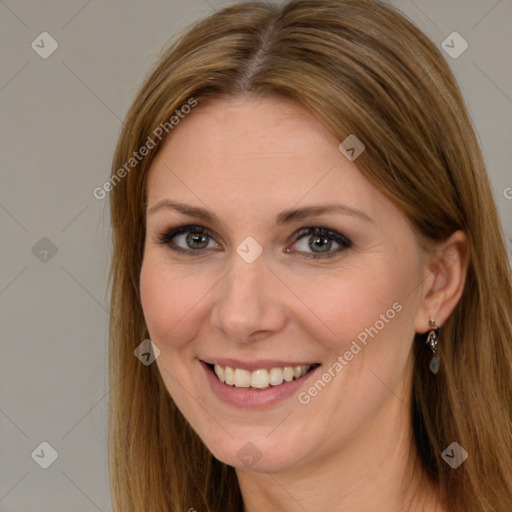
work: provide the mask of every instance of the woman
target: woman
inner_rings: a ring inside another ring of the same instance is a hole
[[[262,510],[353,511],[508,511],[512,509],[511,351],[512,286],[503,235],[480,150],[456,82],[439,51],[417,28],[388,6],[374,0],[297,0],[281,5],[246,3],[221,10],[198,24],[168,50],[142,88],[130,110],[116,149],[110,183],[114,250],[112,265],[110,464],[114,511],[258,511]]]

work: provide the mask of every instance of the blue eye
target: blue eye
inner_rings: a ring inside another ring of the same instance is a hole
[[[201,226],[187,225],[168,229],[161,234],[157,241],[157,243],[168,245],[170,249],[176,252],[195,256],[199,256],[202,249],[213,248],[209,246],[209,242],[213,240],[212,235],[209,230]],[[182,238],[186,246],[187,247],[182,247],[176,244],[173,239],[179,240],[177,239]]]
[[[319,227],[308,227],[300,230],[295,237],[295,245],[300,241],[303,245],[303,249],[308,248],[312,250],[312,253],[308,253],[299,249],[298,251],[294,250],[287,250],[287,252],[303,252],[313,259],[322,258],[327,258],[332,257],[343,250],[352,247],[352,242],[343,235],[327,228]],[[336,250],[332,251],[333,243],[337,245]]]
[[[299,253],[305,257],[316,259],[333,257],[341,251],[352,247],[352,242],[347,238],[341,234],[327,228],[317,227],[309,227],[300,229],[294,236],[295,246],[299,242],[303,243],[302,250],[286,249],[286,253]],[[200,256],[205,250],[219,247],[214,240],[213,234],[205,227],[194,225],[183,225],[177,227],[167,228],[155,241],[156,243],[166,245],[175,252],[195,256]],[[177,244],[181,242],[185,247]],[[308,247],[312,252],[307,252]]]

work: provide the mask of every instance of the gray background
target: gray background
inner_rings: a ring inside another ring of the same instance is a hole
[[[108,390],[107,371],[107,308],[106,279],[110,257],[110,236],[107,201],[93,198],[92,191],[108,179],[112,155],[124,116],[143,78],[155,64],[162,48],[194,21],[231,2],[210,0],[153,0],[145,2],[110,0],[49,0],[37,3],[23,0],[0,0],[1,67],[0,82],[2,164],[0,196],[0,331],[2,336],[0,362],[0,512],[110,511],[106,450]],[[512,222],[512,140],[512,91],[511,42],[512,2],[508,0],[395,0],[395,4],[439,46],[451,32],[458,31],[470,46],[457,60],[445,55],[455,72],[471,112],[485,156],[511,254]],[[45,30],[58,42],[58,49],[44,60],[30,45]],[[48,449],[36,449],[45,440],[58,452],[58,459],[46,470],[35,463],[51,456]]]

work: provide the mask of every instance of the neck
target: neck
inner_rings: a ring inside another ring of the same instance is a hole
[[[380,416],[364,431],[358,431],[338,449],[312,454],[289,470],[273,473],[258,473],[242,469],[236,470],[244,502],[244,512],[255,512],[263,510],[279,510],[285,512],[304,510],[311,512],[340,511],[363,512],[380,512],[384,510],[399,510],[403,512],[442,512],[435,489],[422,470],[413,439],[409,409],[392,393]]]

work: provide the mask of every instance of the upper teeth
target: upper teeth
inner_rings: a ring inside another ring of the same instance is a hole
[[[268,385],[276,386],[282,384],[283,381],[289,382],[302,376],[311,368],[311,365],[289,366],[281,368],[277,367],[269,369],[259,369],[251,372],[247,370],[237,368],[235,369],[228,366],[225,367],[215,364],[214,371],[220,381],[232,386],[246,388],[250,387],[262,389],[270,386]]]

